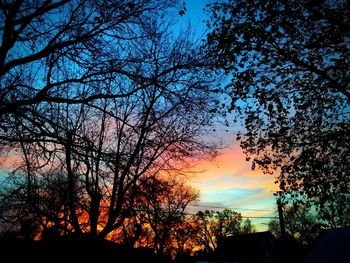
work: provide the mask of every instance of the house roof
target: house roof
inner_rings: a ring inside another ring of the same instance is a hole
[[[337,229],[333,229],[325,230],[321,235],[318,240],[315,244],[308,257],[306,258],[305,263],[327,263],[325,262],[339,263],[350,262],[350,228],[341,228]]]
[[[234,236],[230,236],[225,238],[221,241],[221,245],[231,244],[244,245],[249,245],[254,246],[260,243],[261,241],[266,240],[273,240],[275,241],[276,239],[271,232],[267,231],[263,232],[260,232],[245,234]]]
[[[260,232],[240,235],[235,236],[227,237],[220,241],[218,245],[217,252],[219,254],[234,255],[237,257],[243,256],[252,255],[252,254],[257,255],[259,251],[266,249],[272,249],[277,239],[268,231],[264,232]]]

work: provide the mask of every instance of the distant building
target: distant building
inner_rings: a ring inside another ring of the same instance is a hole
[[[325,230],[319,237],[315,242],[309,254],[305,259],[305,263],[346,263],[350,262],[350,228],[341,228],[339,229],[333,229]]]

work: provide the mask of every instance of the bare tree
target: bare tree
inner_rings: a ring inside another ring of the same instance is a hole
[[[205,210],[204,212],[200,211],[195,215],[194,215],[193,219],[197,224],[197,231],[196,240],[197,244],[203,248],[206,253],[210,253],[214,251],[217,246],[217,244],[213,230],[214,231],[216,223],[215,218],[214,211]]]
[[[112,98],[126,96],[141,88],[136,86],[134,90],[123,90],[119,85],[117,80],[122,76],[130,80],[144,77],[133,70],[132,63],[141,60],[133,55],[132,50],[128,46],[134,39],[143,37],[138,27],[147,22],[148,16],[168,7],[174,6],[177,1],[168,0],[136,1],[115,0],[107,1],[89,0],[31,1],[15,0],[17,1],[1,1],[0,28],[2,40],[0,48],[0,75],[1,79],[0,100],[0,114],[2,121],[8,114],[20,116],[25,115],[33,106],[43,102],[70,103],[88,103],[100,98]]]
[[[201,136],[211,124],[212,120],[208,110],[213,104],[208,88],[213,80],[208,78],[208,71],[201,66],[204,58],[186,36],[175,39],[170,35],[168,26],[162,21],[154,19],[152,23],[140,26],[139,31],[146,37],[133,39],[133,56],[138,58],[138,62],[133,64],[133,70],[139,75],[145,77],[131,79],[126,76],[118,76],[113,81],[100,83],[101,87],[112,88],[117,83],[119,88],[125,91],[133,91],[127,96],[123,96],[95,99],[87,104],[83,103],[60,103],[48,101],[28,110],[26,115],[16,117],[13,126],[8,132],[14,134],[20,143],[19,150],[24,162],[16,174],[24,180],[20,185],[31,213],[39,217],[42,222],[50,222],[49,225],[80,236],[85,233],[93,237],[105,238],[111,233],[119,229],[131,214],[140,191],[149,178],[153,178],[164,171],[175,171],[192,158],[200,158],[213,153],[213,146],[201,141]],[[58,212],[47,215],[45,206],[36,205],[38,200],[44,200],[45,194],[39,194],[42,189],[42,180],[47,182],[47,175],[57,171],[64,179],[66,194],[63,203],[57,206]],[[75,96],[68,92],[62,94],[68,99]],[[56,219],[51,217],[57,214]]]
[[[145,247],[152,248],[159,254],[167,253],[168,254],[184,255],[186,251],[191,250],[195,245],[192,238],[196,229],[193,226],[186,213],[187,206],[198,198],[198,193],[187,185],[184,180],[175,179],[172,177],[164,176],[164,173],[153,178],[148,178],[135,202],[129,218],[123,222],[123,226],[117,230],[114,237],[114,241],[134,247]]]
[[[153,233],[153,246],[158,254],[163,254],[167,248],[169,250],[173,248],[171,242],[176,236],[179,225],[184,223],[186,218],[185,210],[188,204],[195,202],[199,195],[191,188],[185,185],[185,183],[175,179],[169,180],[158,180],[156,179],[151,181],[148,189],[148,193],[145,197],[144,205],[147,215],[147,221],[151,228]]]
[[[190,256],[192,252],[194,252],[197,246],[197,244],[195,238],[197,234],[198,229],[196,223],[191,220],[191,217],[187,217],[187,218],[178,224],[172,231],[171,235],[172,239],[172,243],[173,249],[174,249],[176,254],[176,258],[181,261],[181,257],[186,257]]]

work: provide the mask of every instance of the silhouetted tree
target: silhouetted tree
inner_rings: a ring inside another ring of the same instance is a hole
[[[153,233],[153,246],[157,254],[163,254],[166,249],[170,251],[173,247],[172,242],[175,237],[176,240],[176,235],[179,234],[178,229],[181,229],[181,224],[185,223],[186,215],[185,210],[188,205],[196,201],[198,197],[198,193],[193,189],[188,186],[184,182],[177,179],[165,180],[159,179],[161,180],[154,179],[149,182],[149,187],[146,188],[148,192],[145,196],[145,199],[143,203],[144,209],[147,214],[147,222],[151,228]],[[179,245],[181,241],[178,236],[177,240]]]
[[[242,222],[242,218],[241,214],[235,211],[227,209],[225,209],[221,211],[209,211],[207,210],[203,212],[201,211],[196,214],[193,219],[197,225],[197,231],[196,240],[198,245],[203,247],[206,252],[209,253],[213,252],[217,248],[218,242],[219,242],[226,237],[231,236],[250,233],[255,232],[253,227],[248,219]]]
[[[139,206],[137,201],[136,201],[132,210],[129,216],[123,223],[121,227],[115,232],[113,236],[113,240],[131,247],[150,247],[151,231],[147,226],[146,212],[141,210],[141,203]]]
[[[36,236],[45,239],[57,238],[70,232],[69,224],[68,183],[65,175],[57,171],[44,172],[39,175],[35,175],[35,178],[31,179],[30,188],[29,190],[27,180],[23,179],[23,175],[19,170],[12,172],[7,179],[8,186],[2,185],[0,193],[1,208],[7,211],[0,216],[0,225],[7,225],[10,231],[18,232],[21,236],[21,229],[29,229],[29,226],[33,226],[31,235],[26,236]]]
[[[186,217],[184,221],[183,219],[177,226],[172,229],[171,237],[172,239],[172,246],[176,253],[176,258],[180,261],[181,257],[186,257],[190,256],[193,251],[195,250],[197,245],[195,241],[195,237],[197,234],[198,229],[196,224],[197,223],[192,221],[190,217]]]
[[[315,239],[320,234],[321,230],[327,227],[327,224],[317,219],[316,211],[310,206],[304,205],[289,205],[285,207],[283,212],[285,225],[287,234],[295,238],[303,244],[308,245],[312,244]],[[279,221],[274,219],[268,223],[269,230],[277,237],[281,237],[280,230]]]
[[[211,31],[208,35],[208,44],[214,63],[232,76],[231,81],[227,86],[231,101],[227,106],[223,105],[225,111],[236,113],[237,119],[242,119],[245,129],[243,136],[239,135],[242,147],[248,157],[253,157],[253,168],[257,165],[267,172],[280,171],[277,181],[280,187],[280,197],[292,198],[300,202],[304,200],[313,201],[322,216],[326,206],[331,206],[340,208],[342,204],[347,203],[350,195],[350,165],[349,161],[350,137],[349,103],[350,99],[350,48],[349,44],[350,32],[350,12],[348,1],[265,1],[255,0],[215,2],[208,9],[210,16],[208,24]],[[339,218],[345,215],[338,209],[334,209],[331,216]],[[346,220],[340,220],[338,226],[348,224]]]
[[[214,215],[214,211],[211,211],[207,210],[205,211],[200,211],[194,216],[193,221],[195,221],[197,225],[197,233],[195,237],[196,241],[199,246],[202,246],[206,253],[210,253],[214,251],[217,245],[214,232],[216,222],[215,221]]]
[[[194,229],[190,221],[187,217],[185,211],[188,205],[196,200],[198,196],[197,192],[193,189],[186,185],[185,181],[164,176],[164,174],[157,178],[146,178],[147,182],[143,184],[140,188],[132,209],[128,218],[124,221],[123,226],[113,233],[113,240],[120,243],[126,244],[132,247],[145,247],[155,249],[157,253],[161,254],[165,253],[170,254],[185,254],[186,251],[191,250],[194,245],[191,238],[194,233]]]
[[[38,104],[26,120],[15,118],[12,131],[20,144],[12,146],[24,160],[12,175],[13,180],[21,179],[17,187],[13,188],[4,198],[20,190],[22,204],[28,207],[28,212],[53,226],[65,229],[63,234],[70,233],[80,236],[86,233],[93,237],[105,238],[112,232],[120,228],[131,213],[136,200],[147,180],[165,171],[180,171],[191,158],[200,158],[214,154],[213,146],[201,140],[201,136],[211,124],[212,120],[207,110],[212,104],[212,98],[209,93],[208,86],[213,80],[208,78],[207,70],[202,67],[204,57],[189,38],[189,34],[175,38],[169,33],[170,29],[164,20],[153,17],[150,24],[141,24],[138,30],[143,37],[134,39],[132,55],[135,59],[131,70],[145,77],[132,79],[122,76],[116,77],[112,83],[104,83],[105,87],[110,87],[117,83],[119,88],[126,92],[131,91],[128,96],[102,98],[79,104],[49,102]],[[55,184],[49,180],[50,174],[58,172],[62,179],[66,193],[63,203],[50,202],[50,198],[55,198],[41,193],[47,185],[55,190]],[[55,212],[49,213],[45,206],[55,205]],[[64,93],[65,98],[75,97],[70,93]],[[37,203],[44,200],[48,203],[42,206]],[[118,60],[110,53],[111,58]]]
[[[4,133],[2,137],[6,136],[9,123],[5,122],[11,117],[24,118],[32,112],[38,104],[44,104],[48,102],[76,104],[89,103],[97,99],[127,96],[144,86],[137,86],[129,90],[123,90],[118,80],[122,77],[131,81],[136,78],[149,78],[139,74],[134,69],[133,63],[141,59],[132,54],[130,47],[133,39],[144,37],[137,27],[147,24],[151,15],[162,10],[175,5],[177,1],[167,0],[136,1],[121,0],[102,1],[70,0],[50,1],[42,0],[40,1],[5,1],[1,3],[0,29],[2,40],[0,48],[0,75],[1,79],[0,100],[0,109],[1,127]]]
[[[244,234],[254,233],[256,230],[254,225],[252,225],[252,223],[250,219],[248,218],[243,221],[243,223],[241,233]]]
[[[148,23],[152,17],[161,16],[167,8],[174,6],[177,1],[98,1],[76,0],[44,1],[2,1],[0,12],[1,33],[0,58],[0,144],[2,152],[10,151],[12,155],[16,151],[22,152],[25,165],[16,171],[26,171],[26,184],[22,180],[16,181],[27,186],[20,186],[2,200],[17,200],[10,204],[20,215],[18,204],[27,211],[38,213],[46,210],[35,199],[41,196],[35,187],[39,185],[41,189],[50,180],[41,180],[47,176],[38,167],[45,169],[58,167],[62,175],[67,177],[67,202],[65,206],[70,206],[66,219],[78,229],[78,220],[74,210],[77,192],[75,180],[70,167],[71,152],[75,145],[71,145],[79,129],[72,124],[82,124],[71,111],[82,111],[79,117],[88,115],[83,113],[91,108],[106,110],[105,104],[113,104],[117,98],[125,98],[153,85],[153,77],[140,70],[145,58],[138,49],[132,47],[148,39],[152,30]],[[96,219],[99,195],[97,187],[90,184],[88,187],[93,200],[91,227],[96,229]],[[65,165],[62,156],[65,149],[67,160]],[[86,150],[86,157],[93,151]],[[99,156],[94,164],[101,162]],[[12,189],[19,184],[12,184]],[[12,215],[13,211],[5,214]]]

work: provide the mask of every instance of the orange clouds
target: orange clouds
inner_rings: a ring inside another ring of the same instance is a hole
[[[13,152],[7,152],[6,154],[0,155],[0,169],[7,170],[9,170],[13,168],[20,160],[19,156],[17,155]]]
[[[234,143],[231,147],[220,151],[218,157],[211,161],[205,160],[199,162],[192,168],[192,172],[197,173],[194,178],[191,179],[193,185],[202,185],[203,183],[210,182],[221,185],[221,189],[226,188],[230,188],[233,186],[226,183],[235,183],[234,186],[239,187],[246,187],[251,189],[258,188],[267,188],[274,192],[279,188],[274,183],[274,177],[270,175],[265,175],[261,170],[251,170],[251,163],[245,160],[245,156],[240,148],[238,143]],[[234,177],[233,181],[227,178],[227,176]]]

